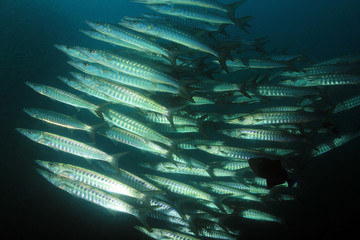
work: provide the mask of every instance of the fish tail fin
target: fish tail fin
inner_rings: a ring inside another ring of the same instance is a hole
[[[254,46],[256,51],[266,55],[269,53],[264,49],[264,45],[270,42],[269,40],[264,40],[267,38],[257,38],[259,39],[255,39],[255,43]]]
[[[152,212],[153,210],[153,209],[146,207],[142,208],[137,208],[135,213],[134,215],[138,220],[148,231],[152,231],[149,225],[148,224],[147,218],[148,214]]]
[[[214,198],[214,203],[222,212],[227,213],[227,212],[224,207],[222,203],[225,199],[232,196],[234,194],[225,194],[215,197]]]
[[[226,24],[221,24],[219,27],[217,32],[222,34],[226,36],[230,36],[229,35],[225,30],[226,26],[228,25]]]
[[[188,92],[188,90],[186,86],[182,85],[179,88],[179,96],[193,103],[195,103],[195,102],[192,97]]]
[[[173,114],[189,106],[187,105],[182,105],[184,106],[172,107],[174,108],[169,108],[166,114],[164,115],[167,119],[173,128],[176,130],[176,129],[173,119]]]
[[[226,6],[227,10],[227,14],[228,16],[231,20],[235,19],[235,12],[238,6],[242,5],[246,0],[241,0],[236,2],[226,5],[228,6]]]
[[[299,69],[293,64],[299,59],[295,58],[293,59],[292,59],[286,62],[288,66],[287,67],[285,70],[286,71],[296,72],[300,72]]]
[[[120,158],[121,158],[129,153],[127,152],[122,152],[120,153],[119,153],[111,155],[112,157],[112,158],[109,163],[116,169],[120,168],[119,167],[119,162]]]
[[[249,21],[254,19],[256,17],[250,16],[244,16],[246,17],[242,17],[237,19],[233,19],[234,22],[236,26],[237,26],[242,30],[247,33],[248,33],[250,32],[246,29],[249,27],[250,27],[252,26],[248,23]]]

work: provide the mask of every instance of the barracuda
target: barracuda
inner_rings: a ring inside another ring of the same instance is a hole
[[[265,212],[254,209],[248,209],[241,212],[241,216],[244,218],[260,221],[268,221],[282,223],[282,220],[279,218],[275,216]]]
[[[145,114],[145,119],[150,122],[164,124],[169,124],[169,122],[165,116],[161,114],[150,112]],[[193,119],[174,115],[173,118],[174,124],[177,126],[181,125],[192,126],[198,126],[199,124],[199,122]]]
[[[106,35],[94,30],[90,31],[81,30],[79,31],[90,37],[94,39],[98,40],[112,44],[126,48],[138,51],[146,52],[145,49],[140,48],[137,46],[128,42],[126,42],[117,38],[111,37],[113,36]]]
[[[87,56],[94,61],[102,65],[127,74],[149,80],[149,81],[162,83],[170,85],[179,88],[180,84],[178,80],[174,78],[148,66],[135,61],[134,60],[114,55],[103,51],[77,47],[76,49]]]
[[[118,127],[138,135],[146,139],[162,143],[168,146],[172,146],[173,145],[173,141],[167,137],[148,127],[144,124],[141,122],[127,116],[126,115],[114,110],[108,108],[103,110],[102,115],[103,113],[104,120]]]
[[[154,191],[161,193],[161,189],[145,180],[129,172],[122,169],[118,169],[118,175],[123,183],[128,185],[142,192],[156,192]]]
[[[358,96],[357,96],[347,99],[344,101],[337,104],[336,105],[334,111],[334,113],[338,113],[344,111],[360,106],[360,95]]]
[[[214,174],[210,174],[206,168],[199,168],[190,166],[185,164],[177,163],[175,164],[171,162],[160,162],[162,163],[157,163],[153,164],[149,163],[141,163],[140,165],[147,168],[157,171],[167,173],[196,176],[207,177],[209,178],[213,176],[218,177],[234,177],[236,176],[235,172],[217,168],[212,169],[213,173]]]
[[[128,106],[136,107],[140,109],[146,110],[159,113],[165,115],[168,119],[171,125],[175,128],[173,123],[173,119],[172,114],[179,109],[178,108],[168,109],[155,101],[135,91],[128,88],[122,86],[118,84],[105,81],[98,79],[88,79],[85,75],[81,75],[81,82],[88,86],[108,95],[112,100],[113,103],[119,103]]]
[[[106,94],[101,92],[82,83],[79,80],[66,77],[58,76],[59,81],[60,80],[69,86],[81,92],[85,93],[98,99],[99,99],[103,100],[107,102],[111,102],[113,100]]]
[[[179,143],[177,146],[178,149],[187,149],[185,150],[197,149],[196,146],[197,145],[223,145],[224,143],[224,141],[218,141],[203,139],[192,139],[194,140],[190,140],[183,142]]]
[[[254,94],[259,96],[278,97],[300,97],[307,96],[318,95],[319,93],[318,89],[306,88],[302,88],[298,87],[298,88],[291,87],[279,85],[261,85],[254,88],[256,89],[252,89],[246,90]]]
[[[176,56],[171,53],[171,52],[160,45],[154,42],[149,40],[147,37],[129,29],[118,25],[107,24],[98,22],[95,23],[87,21],[86,23],[95,30],[100,32],[106,35],[110,36],[138,47],[138,51],[145,51],[162,55],[167,59],[176,67]]]
[[[297,112],[292,111],[290,112],[282,111],[280,112],[273,112],[257,113],[245,115],[238,118],[224,121],[225,122],[230,124],[249,125],[259,125],[288,124],[301,123],[305,123],[318,120],[324,120],[327,118],[327,114],[320,112],[315,112],[295,111]]]
[[[287,85],[298,87],[298,86],[303,87],[324,86],[329,86],[350,85],[359,85],[360,83],[360,76],[358,75],[353,74],[337,73],[332,73],[334,74],[315,75],[307,76],[284,81],[280,84]]]
[[[101,206],[107,209],[119,212],[127,213],[135,217],[145,226],[147,226],[146,220],[147,214],[151,211],[148,209],[136,208],[121,200],[98,189],[76,181],[63,177],[53,174],[43,170],[38,169],[37,171],[47,180],[54,185],[59,188],[71,194],[72,195],[88,201]]]
[[[224,210],[224,209],[220,202],[223,198],[222,196],[218,197],[209,194],[194,187],[184,183],[169,179],[153,175],[146,174],[145,176],[149,179],[155,182],[165,189],[171,192],[176,194],[185,196],[214,203],[220,210]]]
[[[54,47],[55,47],[59,50],[63,52],[69,56],[74,58],[79,59],[83,61],[90,62],[94,62],[91,59],[81,52],[77,50],[76,51],[76,47],[70,47],[68,46],[55,44]]]
[[[35,160],[36,163],[54,173],[62,177],[65,177],[75,181],[81,182],[93,187],[109,192],[128,196],[139,199],[145,199],[146,195],[135,189],[119,181],[107,176],[91,170],[77,166],[56,162],[52,162],[39,160]]]
[[[199,183],[199,185],[208,189],[215,193],[220,194],[231,194],[231,197],[234,198],[239,198],[245,200],[260,202],[262,200],[261,199],[251,194],[238,189],[234,188],[228,186],[220,185],[210,182],[201,182],[203,183]]]
[[[16,130],[23,135],[36,142],[45,145],[54,149],[62,151],[78,156],[82,157],[86,159],[91,159],[109,162],[111,164],[116,165],[116,156],[112,156],[102,151],[90,146],[72,139],[68,138],[58,135],[47,132],[42,131],[17,128]]]
[[[315,146],[315,148],[312,152],[312,156],[315,157],[323,154],[332,150],[337,147],[339,147],[356,138],[360,136],[360,132],[358,131],[359,132],[345,134],[339,137],[337,137],[328,142]]]
[[[238,128],[237,128],[235,129],[229,129],[217,131],[220,133],[234,138],[243,139],[255,140],[264,141],[287,142],[306,142],[306,138],[303,136],[296,134],[292,134],[288,132],[284,131],[273,130],[263,129]]]
[[[158,83],[139,77],[127,74],[117,71],[111,69],[97,64],[92,64],[79,62],[75,62],[69,61],[68,63],[83,72],[91,75],[85,76],[90,79],[109,80],[113,81],[120,84],[145,90],[153,92],[164,92],[176,95],[181,95],[178,88],[172,86],[167,84]],[[70,73],[78,79],[82,77],[77,73]]]
[[[90,132],[94,131],[92,127],[76,119],[66,115],[56,112],[48,110],[43,109],[29,108],[25,108],[22,110],[28,114],[28,115],[32,117],[52,124],[70,129],[75,129]]]
[[[224,57],[225,53],[220,54],[215,50],[211,47],[201,41],[201,40],[185,31],[179,29],[161,24],[157,24],[150,22],[140,21],[127,21],[123,20],[120,24],[125,27],[147,34],[154,36],[174,42],[184,46],[204,52],[208,53],[216,57],[223,68],[228,71]]]
[[[26,82],[26,84],[37,92],[52,99],[78,108],[82,108],[87,109],[94,112],[94,111],[98,110],[98,106],[87,101],[73,94],[60,89],[55,88],[50,86],[36,83],[28,82]]]
[[[203,145],[197,145],[196,147],[200,150],[204,151],[213,155],[218,156],[234,159],[237,159],[248,160],[252,158],[261,158],[276,159],[276,157],[270,154],[265,153],[260,151],[253,150],[241,148],[224,146]]]
[[[168,5],[163,5],[157,4],[155,5],[150,5],[149,8],[162,14],[164,14],[177,17],[200,21],[213,24],[216,25],[226,24],[233,25],[236,23],[229,18],[229,17],[224,14],[220,12],[212,11],[205,8],[195,8],[182,6]]]
[[[172,153],[168,150],[152,142],[134,134],[115,127],[109,127],[111,128],[107,128],[99,130],[97,132],[109,138],[114,140],[136,148],[145,151],[167,158],[172,159]]]
[[[151,237],[155,239],[164,239],[183,240],[201,240],[198,238],[194,237],[190,235],[185,234],[172,231],[164,229],[154,228],[150,229],[152,230],[150,231],[143,227],[135,226],[135,230],[136,229]]]

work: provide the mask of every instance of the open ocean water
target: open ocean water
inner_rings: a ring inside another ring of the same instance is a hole
[[[134,217],[124,214],[113,215],[101,207],[73,197],[69,194],[56,188],[43,179],[34,169],[36,165],[33,160],[38,159],[60,161],[72,158],[69,154],[58,152],[33,142],[17,133],[15,128],[20,127],[35,129],[58,129],[30,118],[21,110],[25,107],[51,108],[86,119],[88,115],[82,111],[78,113],[75,109],[42,97],[25,85],[25,81],[39,82],[62,88],[63,84],[58,81],[57,75],[65,75],[74,69],[66,63],[68,59],[63,53],[54,48],[54,44],[75,45],[102,49],[106,45],[81,33],[78,29],[89,29],[84,20],[116,23],[124,16],[138,16],[151,11],[143,5],[124,0],[47,0],[0,0],[0,139],[0,187],[1,191],[0,210],[0,234],[8,239],[28,239],[32,237],[44,239],[148,239],[132,227],[138,223]],[[281,225],[270,223],[241,223],[239,229],[244,231],[243,239],[262,239],[273,237],[279,239],[326,239],[339,238],[349,233],[357,234],[359,227],[360,194],[359,179],[360,162],[359,137],[345,145],[304,164],[301,168],[303,191],[295,201],[278,204],[274,210],[277,214],[286,216],[285,224]],[[311,60],[318,61],[345,55],[360,55],[360,2],[356,0],[249,0],[237,9],[237,16],[254,15],[255,19],[251,21],[250,35],[237,30],[232,30],[249,39],[264,37],[271,41],[265,46],[268,51],[279,50],[290,45],[289,53],[298,53],[309,48],[306,54]],[[344,124],[355,125],[355,129],[360,127],[360,112],[358,108],[347,112],[340,121]],[[117,145],[115,150],[111,142],[107,141],[101,148],[112,153],[121,152],[123,146]],[[65,130],[55,130],[60,134],[75,136],[84,141],[90,141],[86,134],[70,133]],[[360,94],[359,85],[349,88],[344,88],[338,93],[345,97],[349,92]]]

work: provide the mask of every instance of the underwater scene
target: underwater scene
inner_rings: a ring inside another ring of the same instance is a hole
[[[342,238],[345,234],[356,233],[360,223],[360,188],[358,184],[360,160],[360,2],[355,0],[271,0],[94,0],[82,1],[0,0],[0,30],[1,166],[1,231],[12,238],[121,239],[209,240],[214,239],[297,239],[310,238],[323,239]]]

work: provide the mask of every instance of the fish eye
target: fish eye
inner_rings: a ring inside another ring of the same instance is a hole
[[[212,148],[211,145],[206,145],[206,149],[210,149],[209,150]]]
[[[85,66],[89,66],[89,64],[88,63],[84,63]]]
[[[32,134],[32,130],[28,130],[26,131],[30,134]]]
[[[244,117],[240,117],[236,120],[240,121],[244,121],[246,119]]]
[[[100,23],[98,22],[95,24],[98,26],[100,26]]]
[[[90,48],[89,52],[92,53],[96,52],[94,51],[96,50],[91,50]]]
[[[66,47],[69,51],[71,48],[67,46],[68,47]]]
[[[45,88],[43,92],[46,93],[48,92]]]
[[[38,85],[35,83],[32,84],[36,87]]]
[[[85,80],[87,77],[86,75],[82,75],[82,76]]]

